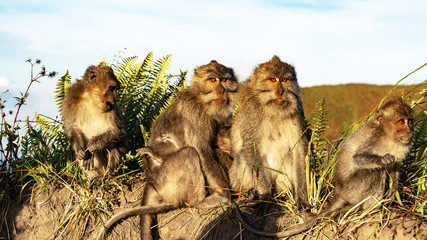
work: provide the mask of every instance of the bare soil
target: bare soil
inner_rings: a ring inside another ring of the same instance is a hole
[[[68,219],[75,211],[77,202],[72,200],[72,191],[66,188],[43,189],[37,186],[27,187],[20,201],[20,189],[9,199],[3,200],[1,208],[1,218],[0,239],[26,239],[30,240],[53,239],[75,239],[78,234],[73,227],[65,227]],[[206,210],[191,208],[185,208],[158,215],[158,238],[167,239],[263,239],[252,234],[243,228],[236,219],[232,211],[222,208]],[[381,222],[379,214],[374,214],[356,221],[342,223],[332,220],[320,223],[312,229],[288,239],[394,239],[398,240],[413,239],[427,239],[427,222],[411,217],[393,219]],[[96,214],[90,218],[80,236],[84,239],[93,239],[102,227],[102,221],[106,221],[112,214],[119,212],[123,209],[139,205],[143,183],[137,182],[128,187],[123,186],[123,190],[114,196],[116,204],[111,212],[104,214]],[[268,231],[277,231],[287,224],[289,216],[275,212],[260,218],[248,212],[244,215],[248,221],[253,222],[253,226]],[[139,217],[130,217],[117,224],[108,234],[107,239],[139,239]]]

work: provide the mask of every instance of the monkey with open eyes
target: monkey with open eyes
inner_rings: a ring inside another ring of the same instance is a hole
[[[183,206],[197,206],[208,207],[228,203],[228,179],[225,169],[215,156],[214,148],[222,148],[221,136],[220,132],[223,127],[230,122],[239,85],[232,69],[212,60],[209,64],[201,66],[195,69],[192,84],[179,93],[170,106],[159,115],[152,126],[148,146],[137,151],[139,155],[145,155],[147,163],[145,169],[148,180],[144,188],[142,207],[125,210],[112,218],[105,227],[108,228],[118,220],[129,215],[141,214],[141,239],[152,239],[151,230],[153,214],[169,211]]]
[[[106,66],[90,66],[86,71],[82,80],[78,80],[68,88],[62,106],[62,114],[65,126],[66,134],[79,162],[80,168],[84,171],[87,178],[91,180],[97,179],[104,174],[106,168],[113,168],[120,162],[126,151],[127,145],[127,136],[125,128],[125,124],[119,108],[116,103],[116,91],[119,87],[119,83],[112,69]]]
[[[397,186],[399,182],[400,170],[403,160],[409,152],[412,145],[412,141],[414,114],[410,106],[404,103],[400,97],[392,97],[383,103],[383,104],[374,114],[371,120],[357,130],[345,140],[337,156],[337,162],[335,166],[335,194],[322,212],[317,217],[325,217],[347,206],[354,206],[363,201],[361,205],[361,209],[365,210],[372,206],[380,200],[393,198]],[[294,235],[310,228],[316,224],[316,218],[311,219],[305,223],[296,225],[286,231],[276,233],[268,232],[264,232],[253,228],[245,222],[237,208],[237,215],[247,229],[261,236],[282,238]],[[388,182],[391,177],[392,187],[387,191]]]
[[[234,160],[229,172],[230,182],[232,189],[259,193],[262,198],[270,194],[273,187],[277,190],[286,186],[292,193],[297,205],[307,205],[306,170],[305,158],[307,150],[307,139],[305,135],[305,129],[304,114],[301,99],[301,91],[297,81],[296,73],[294,67],[282,61],[275,55],[270,61],[257,66],[252,75],[244,84],[239,94],[239,101],[240,105],[234,118],[231,130],[231,143]]]

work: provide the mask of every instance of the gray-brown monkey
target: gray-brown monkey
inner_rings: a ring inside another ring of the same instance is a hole
[[[146,173],[147,179],[143,194],[142,206],[124,210],[110,218],[105,224],[103,229],[98,234],[97,239],[101,240],[106,230],[110,228],[117,222],[124,218],[135,215],[141,215],[141,239],[152,239],[151,231],[152,215],[170,211],[182,207],[195,207],[193,206],[207,207],[221,204],[215,203],[215,199],[206,198],[207,192],[205,187],[206,183],[201,166],[201,160],[195,148],[189,147],[183,147],[178,149],[173,139],[168,137],[163,137],[162,142],[152,145],[165,151],[161,153],[155,153],[150,147],[138,149],[137,153],[142,156],[145,156],[144,169]]]
[[[148,147],[154,155],[160,155],[164,163],[182,161],[181,165],[191,164],[196,165],[200,163],[202,175],[206,181],[207,191],[199,186],[195,187],[201,196],[209,192],[209,196],[205,199],[192,197],[195,193],[191,193],[186,190],[173,190],[161,183],[166,192],[160,193],[156,184],[163,179],[158,177],[153,178],[155,183],[146,186],[142,202],[142,206],[174,202],[178,206],[200,204],[202,199],[205,203],[217,204],[228,202],[228,178],[224,169],[215,157],[213,149],[219,130],[230,120],[238,88],[238,84],[233,70],[220,64],[213,60],[209,64],[201,66],[195,69],[192,84],[179,93],[172,103],[155,121],[152,126],[150,140]],[[141,239],[151,239],[150,229],[151,225],[151,215],[141,215]],[[174,175],[181,176],[175,172],[186,174],[193,174],[188,165],[177,168],[172,166],[170,170],[164,170],[171,178],[175,179]],[[203,183],[198,180],[196,184]],[[193,198],[192,202],[188,198]]]
[[[229,173],[231,187],[235,190],[254,191],[263,196],[271,194],[272,188],[277,190],[285,186],[291,191],[297,204],[306,205],[307,201],[305,156],[307,151],[307,139],[305,135],[305,126],[303,109],[301,99],[301,91],[297,81],[296,73],[293,66],[282,61],[275,55],[271,60],[258,66],[254,71],[252,75],[244,84],[239,94],[240,105],[235,116],[231,129],[231,143],[234,160]]]
[[[151,148],[156,149],[162,149],[162,153],[156,153],[151,150],[150,147],[138,149],[137,153],[144,157],[144,163],[147,180],[143,195],[145,205],[124,210],[113,216],[105,223],[103,228],[98,234],[96,239],[101,240],[107,230],[111,228],[117,222],[127,217],[135,215],[141,215],[141,233],[142,239],[152,239],[151,230],[152,215],[170,211],[182,207],[213,207],[224,203],[222,198],[214,197],[207,197],[206,183],[201,166],[201,160],[194,148],[190,147],[185,147],[178,149],[177,141],[168,135],[164,135],[161,141],[151,142]],[[215,153],[226,161],[231,158],[228,134],[230,127],[225,127],[219,131],[215,147]]]
[[[350,136],[345,141],[337,157],[337,162],[335,166],[335,195],[322,212],[316,217],[325,217],[347,206],[354,206],[363,201],[361,207],[364,211],[383,198],[393,198],[399,181],[400,170],[403,160],[408,153],[412,145],[413,123],[413,112],[410,106],[404,103],[400,97],[393,97],[386,101],[374,114],[371,120],[357,130]],[[276,233],[270,232],[266,232],[255,229],[245,222],[237,208],[236,207],[238,217],[246,228],[255,233],[262,236],[279,238],[288,237],[308,229],[315,225],[316,218],[311,219],[305,223],[293,226],[290,230]],[[387,190],[387,181],[390,181],[391,176],[392,188]]]
[[[192,85],[180,92],[168,108],[161,113],[152,125],[149,144],[146,148],[138,150],[138,154],[146,156],[147,165],[145,169],[148,180],[143,192],[142,207],[125,210],[111,219],[108,223],[107,228],[120,218],[135,214],[141,214],[141,239],[152,239],[151,230],[153,214],[187,206],[213,206],[228,203],[228,178],[225,170],[215,157],[214,150],[219,132],[230,120],[238,88],[238,84],[233,70],[220,64],[213,60],[208,64],[195,68]]]
[[[103,175],[106,168],[113,168],[120,162],[122,157],[125,153],[127,145],[127,137],[123,118],[116,103],[116,91],[119,87],[119,83],[111,68],[106,66],[90,66],[86,71],[82,80],[78,80],[71,86],[67,90],[62,106],[62,114],[65,126],[65,131],[78,160],[80,168],[84,171],[88,179],[93,180]]]

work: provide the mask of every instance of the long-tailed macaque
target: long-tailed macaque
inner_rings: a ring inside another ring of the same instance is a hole
[[[142,202],[142,206],[156,205],[161,203],[177,202],[179,206],[199,204],[202,199],[194,196],[193,191],[197,190],[201,196],[206,194],[203,186],[191,186],[195,188],[191,193],[186,190],[180,190],[181,181],[173,176],[194,174],[187,164],[200,165],[202,174],[208,187],[207,191],[209,195],[203,202],[217,205],[228,201],[228,178],[224,169],[215,157],[213,149],[219,131],[230,119],[234,106],[234,101],[238,88],[238,84],[233,70],[220,64],[213,60],[209,64],[195,68],[192,85],[186,88],[176,97],[172,103],[155,121],[152,126],[150,140],[148,147],[154,155],[161,157],[160,168],[165,170],[163,175],[168,175],[167,179],[171,178],[172,183],[163,183],[165,178],[153,177],[154,184],[147,184]],[[141,215],[141,239],[151,239],[151,215]],[[166,163],[182,160],[181,167],[172,167],[166,170]],[[186,184],[193,184],[185,180]],[[159,187],[165,190],[160,192]]]
[[[404,103],[400,97],[392,97],[383,104],[374,114],[371,120],[357,130],[350,136],[345,141],[337,157],[337,162],[335,166],[335,195],[322,212],[317,217],[325,217],[347,206],[354,206],[364,201],[361,205],[361,209],[365,210],[382,199],[387,198],[393,198],[399,181],[400,170],[403,160],[408,153],[412,145],[413,123],[413,112],[410,106]],[[316,224],[316,218],[311,219],[305,223],[293,226],[289,230],[277,233],[261,231],[253,228],[245,222],[237,207],[237,216],[245,227],[249,230],[261,236],[282,238],[292,236],[310,228]],[[387,190],[388,182],[392,181],[391,188]]]
[[[307,151],[307,139],[305,135],[305,126],[303,109],[301,99],[301,91],[297,81],[296,73],[293,66],[282,61],[275,55],[271,60],[258,66],[254,71],[252,75],[244,84],[239,94],[239,101],[240,105],[232,124],[231,133],[232,149],[234,160],[229,173],[231,187],[235,190],[254,191],[263,197],[272,193],[272,187],[278,191],[285,187],[291,191],[298,205],[306,205],[307,197],[305,156]]]
[[[144,189],[142,207],[125,210],[117,215],[113,216],[105,227],[108,228],[121,218],[136,214],[141,214],[141,239],[152,239],[151,230],[153,214],[159,213],[186,206],[196,206],[207,207],[220,205],[228,202],[228,178],[224,168],[215,157],[214,148],[222,147],[221,143],[216,147],[217,142],[221,135],[220,131],[230,120],[238,88],[238,84],[233,70],[220,64],[213,60],[209,64],[195,68],[192,85],[180,92],[168,108],[161,113],[152,125],[149,143],[147,147],[136,151],[146,157],[145,171],[148,179]]]
[[[119,87],[119,83],[111,68],[106,66],[90,66],[86,71],[82,80],[78,80],[71,86],[67,90],[62,106],[62,114],[65,126],[66,134],[78,160],[80,168],[85,172],[87,178],[91,180],[98,178],[104,174],[106,168],[113,168],[120,162],[122,157],[125,153],[127,145],[127,138],[124,121],[119,108],[116,103],[116,91]]]

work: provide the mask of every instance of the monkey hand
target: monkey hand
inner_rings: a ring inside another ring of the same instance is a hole
[[[150,152],[151,154],[151,150],[148,148],[141,148],[136,150],[137,155],[142,156],[147,156]]]
[[[87,159],[84,159],[82,165],[85,170],[91,170],[94,166],[94,158],[93,156]]]
[[[83,150],[79,150],[78,152],[77,150],[76,157],[81,160],[86,160],[91,158],[92,156],[92,154],[88,151]]]
[[[381,165],[387,165],[391,164],[395,162],[395,156],[394,156],[390,154],[385,154],[381,159]]]

